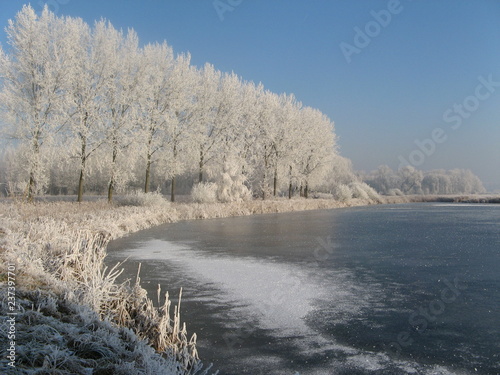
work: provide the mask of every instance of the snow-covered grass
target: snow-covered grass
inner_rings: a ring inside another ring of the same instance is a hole
[[[115,282],[121,271],[119,265],[110,269],[104,265],[108,240],[154,225],[174,220],[169,216],[173,211],[167,204],[160,207],[111,206],[103,202],[82,203],[55,202],[33,204],[11,203],[0,204],[0,255],[2,288],[5,292],[7,264],[16,264],[16,280],[20,306],[24,303],[35,314],[43,310],[43,304],[33,296],[50,295],[51,307],[65,303],[84,307],[98,319],[116,326],[130,329],[134,332],[133,344],[128,345],[130,353],[145,347],[141,340],[156,350],[157,358],[150,358],[152,354],[140,354],[165,367],[163,371],[148,369],[150,365],[139,361],[130,368],[131,373],[124,370],[112,373],[191,374],[202,371],[196,348],[196,335],[188,337],[186,329],[180,322],[180,305],[176,306],[172,314],[168,293],[163,299],[161,309],[155,306],[141,286],[139,276],[134,285]],[[18,357],[18,369],[25,370],[36,368],[60,368],[66,362],[76,366],[78,361],[65,340],[48,339],[55,350],[41,351],[37,354],[43,358],[32,362],[33,353]],[[22,329],[30,331],[38,330],[50,332],[59,330],[52,319],[32,319],[28,317]],[[81,324],[79,316],[65,307],[54,316],[75,326],[70,329],[76,332]],[[91,346],[97,351],[107,351],[114,357],[127,356],[114,353],[109,348],[111,344],[89,338]],[[98,369],[101,364],[97,362],[86,363],[81,357],[80,365]],[[85,373],[82,366],[78,372],[72,367],[59,373]],[[118,329],[110,335],[119,342]],[[2,340],[2,349],[7,349],[7,340]],[[59,353],[57,358],[50,357],[55,352]],[[40,348],[47,344],[42,339]],[[4,313],[7,307],[3,306]]]
[[[103,320],[88,307],[70,302],[47,290],[39,290],[33,291],[19,290],[17,294],[17,303],[21,308],[16,317],[16,372],[8,367],[4,360],[0,364],[0,371],[5,374],[62,374],[66,375],[83,374],[103,374],[134,374],[157,375],[185,374],[182,364],[177,361],[173,355],[161,356],[144,340],[140,340],[130,328],[120,327]],[[0,310],[3,316],[8,312],[6,289],[1,289],[0,294],[1,301]],[[7,340],[2,340],[1,345],[3,354]]]

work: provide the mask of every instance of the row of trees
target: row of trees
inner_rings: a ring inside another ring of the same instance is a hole
[[[480,179],[469,170],[457,169],[449,170],[436,170],[424,172],[416,169],[411,166],[404,167],[398,171],[394,171],[386,165],[382,165],[376,170],[364,176],[363,180],[381,194],[389,195],[418,194],[475,194],[484,193],[485,189]]]
[[[10,48],[0,51],[0,109],[4,124],[3,133],[11,139],[10,148],[3,155],[4,179],[12,192],[21,189],[30,200],[53,184],[76,192],[81,202],[87,179],[93,190],[100,190],[106,183],[110,202],[116,189],[140,185],[147,193],[152,184],[162,185],[169,180],[172,201],[175,196],[176,177],[196,174],[197,181],[217,180],[232,174],[263,197],[300,188],[305,196],[312,185],[319,186],[331,177],[332,165],[343,163],[336,151],[336,141],[332,121],[318,110],[304,106],[291,95],[278,95],[267,90],[260,84],[244,81],[234,73],[222,73],[209,64],[201,68],[191,66],[189,54],[175,54],[165,42],[141,46],[134,31],[122,32],[103,20],[90,26],[78,18],[56,16],[46,8],[38,16],[30,5],[24,7],[6,29]]]

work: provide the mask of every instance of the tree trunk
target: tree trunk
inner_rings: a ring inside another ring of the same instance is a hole
[[[153,125],[151,125],[148,140],[147,151],[147,155],[146,159],[147,161],[146,172],[144,188],[144,193],[148,193],[150,189],[150,182],[151,162],[152,154],[151,147],[154,133],[154,129]]]
[[[290,166],[289,171],[289,181],[288,196],[290,200],[292,197],[292,166]]]
[[[267,182],[267,175],[268,163],[267,150],[267,146],[264,146],[264,171],[262,185],[262,199],[265,200],[266,198]]]
[[[174,202],[175,200],[175,177],[172,177],[171,182],[171,202]]]
[[[265,200],[266,198],[267,182],[266,183],[267,177],[266,169],[265,167],[264,173],[262,187],[262,199]]]
[[[79,179],[78,191],[77,202],[81,203],[83,199],[84,181],[86,162],[86,140],[83,135],[82,137],[81,158],[80,174]]]
[[[41,131],[37,130],[34,137],[33,142],[33,147],[34,161],[31,165],[29,185],[28,184],[27,200],[29,203],[33,202],[36,191],[36,187],[37,183],[36,178],[36,172],[39,167],[38,163],[40,148],[39,140],[40,136],[40,132]]]
[[[110,181],[108,188],[108,203],[112,203],[113,197],[114,180],[113,177]]]
[[[108,188],[108,203],[112,203],[114,189],[115,181],[115,170],[116,166],[115,166],[118,153],[117,142],[116,137],[113,141],[113,148],[112,163],[112,167],[111,176]]]
[[[305,187],[304,192],[304,196],[307,200],[308,196],[308,184],[307,181]]]
[[[82,165],[80,172],[79,182],[78,191],[77,202],[81,203],[83,199],[83,195],[84,177],[84,169]]]
[[[150,179],[151,161],[151,157],[149,154],[148,157],[146,169],[145,183],[144,192],[147,193],[149,192],[150,184]]]
[[[36,181],[35,179],[34,172],[30,172],[30,178],[28,187],[27,198],[28,203],[32,203],[33,202],[36,188]]]
[[[80,138],[81,142],[81,150],[80,159],[81,163],[80,168],[80,174],[79,178],[78,191],[77,202],[81,203],[83,199],[84,187],[84,182],[86,167],[86,163],[88,155],[87,154],[87,138],[85,133],[79,133]],[[85,112],[85,115],[82,121],[82,128],[88,129],[88,112]]]
[[[277,168],[276,167],[274,173],[273,190],[273,195],[275,198],[277,193],[277,189],[278,175]]]
[[[204,156],[203,151],[200,150],[200,154],[199,169],[199,183],[202,183],[203,179],[203,172],[204,160]]]
[[[174,174],[171,179],[171,202],[174,202],[175,200],[175,173],[177,173],[177,168],[174,169]],[[176,166],[177,161],[177,153],[178,155],[177,148],[177,141],[176,141],[173,146],[173,154],[174,166]]]
[[[300,189],[300,197],[303,197],[304,195],[303,191],[303,187],[301,184]]]

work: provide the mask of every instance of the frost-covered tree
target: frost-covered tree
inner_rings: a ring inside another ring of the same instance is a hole
[[[441,193],[441,183],[440,179],[438,175],[434,173],[429,173],[423,177],[422,184],[422,189],[424,194],[432,194]]]
[[[192,123],[195,127],[197,148],[199,149],[199,157],[197,162],[198,182],[202,182],[205,175],[217,183],[220,190],[222,185],[226,186],[229,179],[235,184],[241,184],[246,183],[246,177],[242,176],[245,168],[245,161],[243,141],[245,132],[243,123],[245,118],[243,91],[243,83],[235,73],[223,74],[215,70],[211,65],[207,64],[198,74],[199,76]],[[224,192],[237,192],[239,189],[225,187]],[[233,198],[225,197],[225,201]]]
[[[234,104],[238,109],[237,116],[233,118],[233,123],[226,133],[226,137],[224,155],[230,154],[233,159],[238,159],[241,165],[241,173],[245,176],[247,185],[256,187],[260,179],[258,167],[261,160],[260,154],[257,152],[259,145],[258,123],[259,119],[260,97],[264,91],[263,84],[256,85],[252,82],[244,82],[240,81],[240,87],[237,91],[237,95],[233,96]]]
[[[423,178],[422,172],[418,170],[411,166],[406,166],[401,168],[398,173],[400,177],[400,190],[408,194],[421,194],[421,186]]]
[[[391,189],[400,188],[401,184],[398,181],[399,178],[396,174],[391,168],[386,165],[380,165],[378,169],[365,178],[368,183],[381,194],[388,194]]]
[[[388,166],[382,166],[364,177],[364,181],[374,188],[380,193],[390,195],[415,194],[427,194],[431,195],[440,194],[469,194],[484,193],[485,189],[480,179],[469,170],[455,169],[449,171],[445,170],[419,171],[412,167],[407,167],[403,168],[397,172],[392,171]]]
[[[300,122],[300,112],[302,104],[296,100],[294,95],[281,94],[278,99],[275,116],[276,120],[271,132],[272,140],[271,146],[273,151],[271,160],[273,177],[273,195],[276,196],[278,191],[279,175],[280,173],[284,174],[288,172],[289,180],[289,199],[291,196],[291,176],[296,157],[293,152],[300,143],[299,136],[301,131],[297,127]]]
[[[212,121],[213,131],[209,137],[204,138],[210,149],[206,148],[205,167],[206,176],[216,183],[218,199],[224,201],[229,201],[247,199],[250,195],[253,174],[258,158],[254,157],[254,152],[257,142],[256,125],[258,102],[257,91],[263,86],[255,86],[252,82],[243,82],[235,73],[226,73],[221,75],[220,83],[216,95],[215,105],[212,112]]]
[[[35,195],[43,190],[47,183],[46,152],[68,119],[61,115],[63,109],[67,104],[64,89],[71,72],[64,68],[71,44],[67,30],[67,19],[58,18],[45,7],[39,17],[31,6],[23,6],[14,21],[10,20],[6,30],[10,47],[9,56],[0,50],[0,67],[2,86],[0,93],[1,112],[5,122],[11,126],[7,133],[21,142],[25,161],[22,172],[26,174],[27,183],[26,194],[28,200],[32,200]]]
[[[221,95],[221,72],[217,71],[211,64],[206,64],[203,68],[195,73],[197,76],[195,99],[195,105],[193,109],[192,120],[195,135],[199,150],[198,166],[198,183],[202,183],[205,170],[208,164],[217,156],[218,146],[220,145],[225,125],[218,120],[218,116],[221,110],[220,106],[226,103],[220,103]]]
[[[189,166],[192,161],[196,146],[195,137],[193,137],[194,131],[193,118],[194,96],[193,89],[196,78],[195,71],[190,65],[190,54],[181,54],[177,56],[169,81],[170,89],[172,90],[168,106],[168,110],[165,115],[166,120],[163,126],[163,132],[165,139],[162,155],[161,164],[163,171],[165,177],[170,180],[171,188],[171,202],[175,201],[175,189],[176,177],[187,171]]]
[[[112,201],[115,188],[118,183],[124,184],[129,178],[130,170],[119,167],[126,151],[130,157],[130,146],[133,141],[133,133],[137,115],[135,101],[139,94],[142,69],[138,44],[138,38],[135,32],[131,29],[125,37],[122,32],[115,29],[109,22],[104,27],[103,48],[107,49],[108,55],[102,98],[105,109],[103,120],[106,124],[106,132],[107,144],[111,157],[108,163],[109,170],[108,201]]]
[[[452,191],[456,192],[467,193],[481,193],[485,192],[484,186],[478,177],[473,174],[470,170],[458,169],[454,169],[449,172],[452,188],[451,186]]]
[[[329,118],[316,109],[309,107],[304,107],[301,111],[301,128],[302,130],[300,148],[297,149],[298,157],[297,167],[301,177],[301,190],[303,190],[303,195],[307,198],[310,187],[321,183],[325,176],[326,171],[332,160],[335,153],[336,141],[333,124]]]
[[[269,179],[272,174],[272,159],[275,151],[273,147],[274,135],[274,131],[278,124],[278,119],[277,110],[279,107],[279,96],[267,90],[264,90],[262,86],[256,86],[254,92],[256,104],[254,108],[256,115],[254,119],[254,128],[253,128],[255,140],[252,152],[255,158],[254,163],[256,163],[256,171],[260,171],[259,187],[263,199],[266,199],[271,192],[270,183]]]
[[[2,170],[4,189],[6,195],[11,196],[21,195],[25,192],[27,185],[26,186],[25,172],[23,166],[27,162],[23,157],[28,153],[23,149],[28,146],[20,144],[16,147],[8,146],[2,151]]]
[[[167,122],[172,103],[178,95],[175,85],[174,68],[175,61],[173,50],[164,42],[161,44],[150,44],[144,47],[142,58],[142,63],[144,66],[144,74],[140,84],[141,88],[138,101],[138,121],[139,127],[135,138],[142,144],[143,149],[142,153],[145,159],[145,170],[144,191],[148,193],[150,188],[151,172],[152,165],[157,162],[162,151],[168,141],[166,134]]]
[[[106,109],[104,99],[105,85],[113,73],[110,69],[114,66],[112,60],[115,56],[109,42],[108,32],[110,28],[103,20],[96,23],[94,28],[92,29],[80,19],[69,19],[72,50],[72,54],[66,63],[66,67],[70,72],[70,77],[66,90],[69,103],[65,109],[71,118],[70,125],[70,133],[73,143],[72,151],[79,161],[79,171],[77,197],[78,202],[82,202],[84,190],[84,181],[87,176],[88,160],[105,142],[106,121],[104,114]]]
[[[331,162],[326,168],[324,181],[320,185],[320,189],[325,192],[332,192],[336,190],[340,186],[346,186],[354,182],[358,181],[358,177],[355,175],[352,164],[351,160],[342,156],[338,154],[334,154]]]
[[[190,64],[190,54],[175,55],[167,44],[149,44],[140,49],[137,35],[131,30],[126,35],[107,22],[101,21],[90,27],[81,20],[69,17],[57,17],[45,8],[40,17],[27,5],[7,27],[10,51],[0,50],[0,104],[5,123],[9,124],[11,136],[20,139],[5,158],[7,162],[4,175],[11,180],[10,188],[17,191],[23,182],[28,198],[47,187],[54,193],[78,192],[78,201],[82,200],[85,186],[91,190],[102,193],[107,185],[108,200],[112,201],[115,189],[144,187],[145,193],[150,190],[152,174],[158,186],[169,180],[171,200],[175,200],[176,179],[190,182],[193,174],[197,174],[199,183],[206,179],[216,184],[210,191],[215,191],[219,200],[228,201],[248,198],[251,187],[265,198],[286,191],[292,196],[293,186],[301,188],[306,198],[310,187],[333,188],[336,179],[348,189],[352,181],[352,170],[336,153],[333,123],[320,111],[301,105],[292,94],[276,94],[264,89],[263,85],[244,81],[234,73],[221,73],[209,64],[198,70]],[[461,172],[444,176],[449,180],[446,184],[440,181],[439,186],[451,188],[469,178]],[[467,189],[474,189],[471,178]]]

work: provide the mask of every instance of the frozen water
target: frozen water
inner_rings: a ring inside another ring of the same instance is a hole
[[[496,322],[498,299],[491,298],[498,290],[498,252],[500,211],[490,206],[408,205],[410,206],[364,208],[179,223],[129,237],[126,244],[116,241],[111,247],[111,259],[128,257],[143,264],[143,282],[151,282],[153,294],[158,282],[170,287],[184,286],[184,316],[189,328],[198,333],[201,354],[225,374],[351,374],[490,374],[495,366],[498,326]],[[438,302],[446,279],[452,281],[457,275],[468,288],[433,321],[429,321],[426,335],[417,334],[408,323],[411,314]],[[313,256],[318,240],[330,235],[335,239],[334,248],[326,259],[318,262]],[[384,346],[397,340],[398,334],[408,331],[413,343],[396,356]]]

